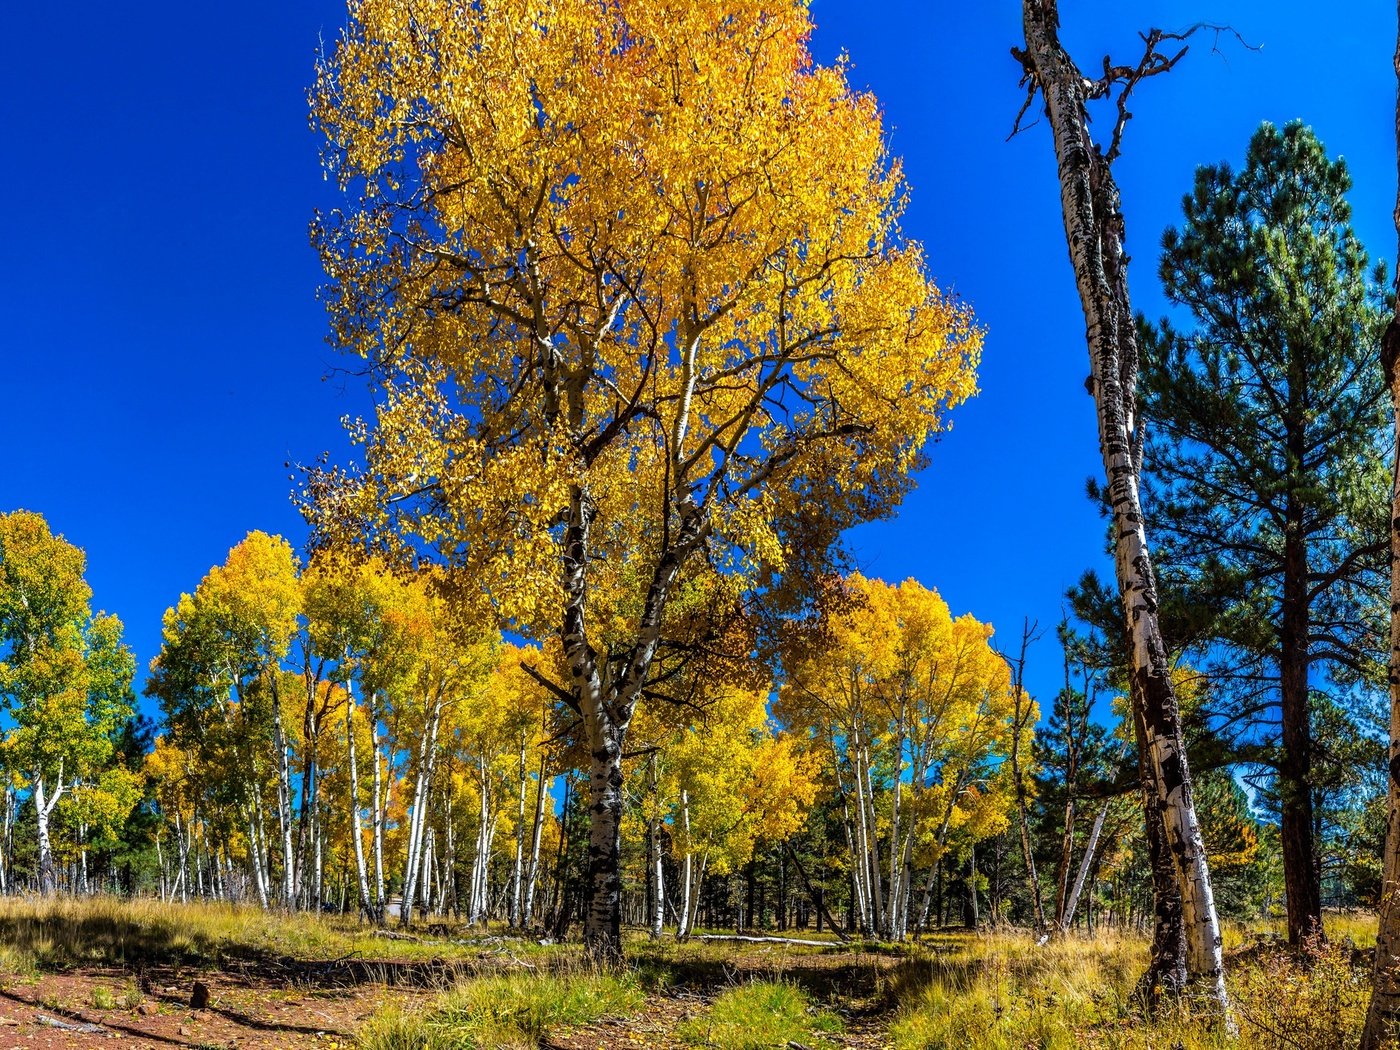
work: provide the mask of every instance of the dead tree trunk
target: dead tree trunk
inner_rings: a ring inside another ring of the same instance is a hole
[[[1033,721],[1034,705],[1024,689],[1024,673],[1027,650],[1036,637],[1036,625],[1027,619],[1024,624],[1019,656],[1012,666],[1012,681],[1014,696],[1013,729],[1010,753],[1010,759],[1019,819],[1019,836],[1026,876],[1034,911],[1035,928],[1038,933],[1046,927],[1043,901],[1035,864],[1031,838],[1028,793],[1025,782],[1025,773],[1020,754],[1020,749],[1023,732]]]
[[[1138,356],[1134,321],[1127,289],[1123,213],[1111,171],[1127,116],[1126,97],[1141,79],[1170,69],[1185,49],[1170,58],[1158,50],[1163,41],[1179,38],[1154,30],[1145,35],[1146,52],[1137,67],[1115,67],[1106,62],[1101,80],[1086,78],[1059,42],[1057,0],[1022,0],[1026,49],[1013,52],[1024,67],[1029,104],[1036,92],[1042,97],[1052,130],[1066,236],[1086,323],[1091,366],[1090,385],[1094,399],[1112,516],[1115,566],[1129,641],[1129,672],[1166,836],[1174,859],[1181,898],[1188,973],[1199,985],[1211,1011],[1229,1024],[1228,1000],[1224,982],[1220,931],[1202,839],[1196,816],[1177,703],[1159,623],[1155,582],[1139,495],[1138,476],[1142,435],[1134,420]],[[1090,140],[1087,102],[1117,92],[1118,119],[1106,154]]]

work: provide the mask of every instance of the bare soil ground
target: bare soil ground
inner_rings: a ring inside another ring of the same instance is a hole
[[[326,1049],[351,1047],[357,1025],[388,1000],[425,997],[431,993],[372,985],[335,989],[298,988],[251,973],[153,969],[145,974],[150,991],[142,994],[131,972],[101,968],[85,968],[9,981],[0,990],[0,1046],[42,1049],[108,1047],[117,1039],[132,1047],[262,1050]],[[209,1006],[198,1011],[189,1006],[195,980],[209,989]]]
[[[350,1050],[358,1027],[385,1004],[426,1005],[452,977],[453,966],[392,958],[328,971],[325,964],[266,959],[251,963],[226,962],[222,969],[163,966],[137,973],[118,967],[84,966],[20,977],[9,975],[0,985],[0,1050],[111,1047],[116,1041],[131,1047],[212,1050]],[[722,989],[751,979],[780,977],[808,987],[816,996],[840,996],[847,1031],[833,1041],[854,1050],[874,1050],[882,1046],[880,1011],[871,996],[877,977],[893,960],[872,955],[789,955],[778,950],[734,952],[721,961],[707,958],[669,960],[672,982],[649,995],[640,1014],[548,1036],[541,1050],[680,1050],[676,1027],[702,1012]],[[190,1007],[196,981],[208,987],[209,1003],[203,1010]],[[393,983],[365,979],[377,975]]]

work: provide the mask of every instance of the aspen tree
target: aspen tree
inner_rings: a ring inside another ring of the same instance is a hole
[[[795,653],[781,693],[780,715],[826,759],[825,769],[845,808],[857,904],[863,928],[895,940],[928,918],[937,864],[932,865],[920,893],[913,877],[916,856],[938,858],[948,846],[949,833],[990,802],[1008,813],[1014,801],[1014,779],[998,772],[1015,741],[1027,746],[1033,721],[1025,716],[1031,700],[1013,689],[1008,665],[989,644],[990,628],[967,615],[954,619],[939,595],[911,580],[895,586],[854,574],[844,582],[849,598],[831,618],[821,644],[809,652]]]
[[[91,788],[111,758],[116,730],[131,714],[132,654],[122,641],[122,624],[115,616],[92,613],[83,551],[53,533],[41,515],[26,510],[0,514],[0,707],[11,721],[0,743],[0,759],[18,787],[29,790],[37,824],[38,882],[41,893],[50,894],[58,887],[50,822],[66,793]]]
[[[1200,986],[1213,1012],[1232,1028],[1224,979],[1221,936],[1204,845],[1195,810],[1178,708],[1159,622],[1155,580],[1139,493],[1142,433],[1134,421],[1138,360],[1135,324],[1128,295],[1121,198],[1111,171],[1129,115],[1126,104],[1129,93],[1143,79],[1169,70],[1185,51],[1168,54],[1160,48],[1181,37],[1153,30],[1144,35],[1146,52],[1137,66],[1114,66],[1105,61],[1102,79],[1085,77],[1060,42],[1057,0],[1022,0],[1025,48],[1012,50],[1023,66],[1028,108],[1038,93],[1045,106],[1052,134],[1066,239],[1087,328],[1090,374],[1112,518],[1115,566],[1130,660],[1131,692],[1156,801],[1174,863],[1181,897],[1188,973]],[[1087,103],[1117,91],[1118,118],[1105,149],[1091,140]]]
[[[821,507],[825,536],[886,512],[899,501],[948,409],[971,394],[980,337],[968,313],[931,284],[919,246],[901,240],[896,223],[906,194],[899,166],[889,158],[875,100],[848,87],[843,66],[815,66],[806,45],[812,27],[806,3],[492,0],[479,4],[353,0],[348,27],[318,70],[312,116],[326,135],[325,166],[349,197],[345,209],[319,218],[312,233],[331,281],[326,294],[335,344],[367,361],[382,393],[375,419],[353,425],[367,452],[363,471],[311,473],[307,492],[320,531],[360,520],[381,533],[403,530],[487,587],[505,618],[561,639],[570,674],[561,691],[580,714],[589,753],[590,830],[585,941],[600,961],[620,958],[620,840],[624,741],[668,631],[672,603],[690,578],[719,566],[741,591],[759,572],[798,563],[797,536],[775,524]]]

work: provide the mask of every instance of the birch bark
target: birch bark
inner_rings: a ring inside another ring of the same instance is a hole
[[[351,827],[359,888],[361,908],[370,922],[382,923],[382,913],[377,910],[375,899],[371,897],[364,849],[360,797],[357,752],[353,723],[354,702],[351,696],[347,701],[346,712],[346,727],[350,780],[350,804]]]
[[[517,801],[517,816],[514,836],[515,846],[511,882],[509,921],[513,929],[522,927],[523,886],[525,871],[525,830],[524,826],[527,796],[528,773],[526,736],[522,730],[519,752],[519,775]]]
[[[1044,101],[1053,135],[1066,236],[1086,323],[1100,442],[1112,511],[1115,567],[1129,640],[1133,700],[1138,700],[1164,828],[1176,866],[1182,904],[1188,973],[1199,985],[1212,1010],[1231,1026],[1223,969],[1221,935],[1203,843],[1196,814],[1176,699],[1158,619],[1156,590],[1138,489],[1137,433],[1132,416],[1137,377],[1136,333],[1127,288],[1123,214],[1107,156],[1090,140],[1086,105],[1097,85],[1082,74],[1059,42],[1057,0],[1022,0],[1026,51],[1017,53]]]
[[[427,730],[419,739],[416,769],[416,780],[413,791],[409,841],[403,880],[403,901],[400,914],[400,924],[406,926],[411,923],[415,894],[414,887],[422,860],[428,796],[435,769],[437,752],[436,741],[441,720],[444,684],[440,683],[436,690],[429,710]]]
[[[289,910],[296,906],[296,855],[293,845],[293,829],[289,748],[283,729],[281,697],[277,684],[277,670],[274,666],[268,671],[271,687],[273,745],[276,752],[278,817],[283,853],[282,905]]]
[[[37,825],[38,867],[40,893],[45,896],[53,894],[57,888],[57,874],[55,870],[50,837],[50,818],[63,792],[63,763],[60,759],[57,780],[52,796],[46,796],[44,777],[36,772],[32,777]]]
[[[545,813],[546,800],[552,798],[547,786],[547,758],[542,754],[539,767],[530,851],[522,911],[522,926],[527,927],[532,923],[539,867],[541,842]]]

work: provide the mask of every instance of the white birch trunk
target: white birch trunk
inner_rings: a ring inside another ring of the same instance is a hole
[[[404,895],[400,918],[400,924],[406,926],[411,922],[414,899],[414,887],[422,861],[427,804],[436,758],[436,740],[442,712],[442,697],[440,689],[433,702],[429,713],[427,731],[420,737],[410,818],[410,834],[403,881]]]
[[[375,900],[371,897],[363,841],[356,745],[353,723],[354,700],[350,698],[347,702],[346,717],[347,744],[350,776],[350,801],[351,831],[353,842],[360,896],[361,908],[371,921],[377,924],[382,923],[382,912],[377,910]]]
[[[1065,907],[1064,916],[1061,924],[1062,930],[1067,931],[1072,927],[1078,902],[1088,873],[1095,857],[1101,832],[1109,807],[1107,802],[1100,809],[1092,826],[1090,835]]]
[[[899,938],[898,924],[899,897],[901,888],[902,852],[899,848],[901,811],[904,738],[903,733],[904,713],[901,709],[900,726],[896,733],[894,748],[895,757],[891,804],[891,817],[888,848],[888,876],[884,931],[885,937],[891,941]]]
[[[514,928],[519,928],[523,925],[521,920],[523,899],[523,887],[525,859],[524,839],[525,831],[524,825],[528,776],[526,740],[522,732],[519,754],[519,776],[517,810],[517,817],[515,825],[515,847],[511,880],[509,918],[510,925]]]
[[[648,825],[649,864],[652,877],[652,896],[649,934],[652,940],[658,940],[662,936],[664,921],[665,895],[661,841],[662,824],[659,814],[659,785],[655,751],[649,759],[649,777],[652,796],[653,810]]]
[[[385,890],[383,835],[384,831],[384,817],[387,807],[383,782],[384,774],[379,747],[379,715],[376,703],[370,703],[372,752],[374,765],[372,776],[372,809],[373,856],[375,875],[375,887],[374,907],[378,921],[382,923],[386,905]]]
[[[539,768],[533,824],[530,857],[528,866],[521,925],[527,927],[532,923],[538,877],[542,832],[544,822],[546,801],[551,798],[546,782],[546,758],[542,755]]]
[[[1157,597],[1139,495],[1135,442],[1141,437],[1133,422],[1137,358],[1135,324],[1127,291],[1123,215],[1107,160],[1089,138],[1086,105],[1091,85],[1063,49],[1058,38],[1059,19],[1056,0],[1023,0],[1023,26],[1027,45],[1021,60],[1044,100],[1054,140],[1065,232],[1086,323],[1100,442],[1112,511],[1115,565],[1131,649],[1130,670],[1139,687],[1132,695],[1141,699],[1150,762],[1154,767],[1163,819],[1180,880],[1188,969],[1228,1028],[1233,1028],[1224,980],[1221,936],[1203,842],[1196,814],[1174,690],[1158,620]]]
[[[259,901],[260,906],[265,910],[269,907],[269,899],[265,868],[262,859],[253,811],[250,807],[246,813],[247,832],[249,843],[251,873]]]
[[[32,777],[37,827],[38,869],[40,891],[45,897],[53,894],[57,887],[57,877],[54,866],[50,834],[50,818],[64,790],[63,775],[63,760],[60,759],[54,791],[52,797],[47,797],[44,777],[36,772]]]
[[[289,749],[283,729],[280,696],[276,683],[276,668],[270,668],[269,673],[272,683],[271,696],[272,710],[273,745],[276,752],[277,786],[277,811],[283,854],[282,905],[289,910],[295,908],[297,892],[296,856],[293,843],[292,795],[289,756]]]

